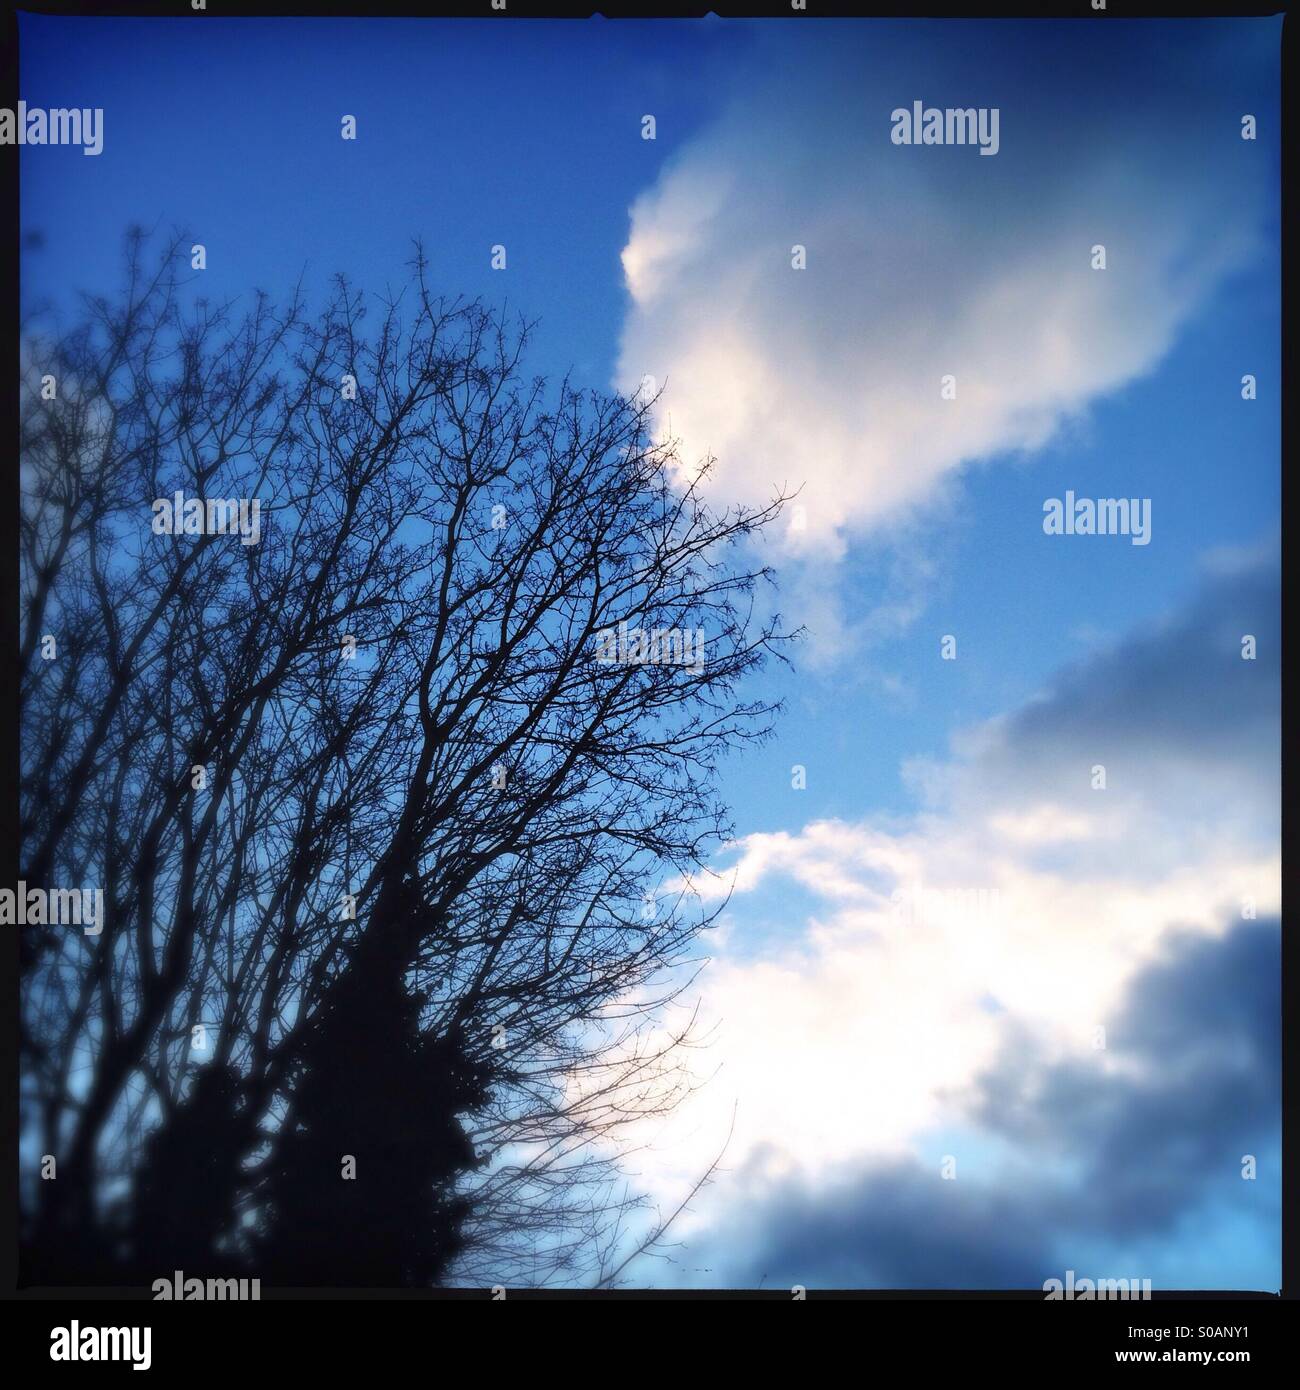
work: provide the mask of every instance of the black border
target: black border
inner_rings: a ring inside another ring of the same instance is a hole
[[[372,1373],[389,1359],[432,1346],[443,1334],[372,1306],[343,1320],[365,1330],[342,1330],[329,1305],[492,1300],[489,1289],[385,1290],[265,1289],[261,1303],[245,1303],[222,1327],[225,1338],[191,1341],[215,1305],[187,1304],[202,1311],[178,1314],[151,1300],[150,1290],[17,1288],[18,1134],[17,1015],[17,934],[9,932],[0,956],[0,1133],[7,1198],[0,1202],[0,1297],[57,1306],[59,1312],[25,1316],[20,1348],[50,1375],[47,1352],[50,1321],[122,1322],[121,1302],[148,1302],[154,1335],[154,1369],[192,1377],[197,1365],[225,1375],[258,1365],[267,1353],[266,1337],[277,1338],[293,1368]],[[872,1334],[892,1351],[963,1367],[1115,1365],[1112,1352],[1127,1345],[1123,1329],[1140,1324],[1207,1321],[1250,1325],[1247,1341],[1209,1345],[1262,1351],[1257,1334],[1279,1350],[1279,1301],[1297,1298],[1294,1160],[1286,1141],[1286,1115],[1297,1112],[1297,1033],[1287,1025],[1287,1004],[1297,1000],[1297,967],[1283,931],[1283,1288],[1274,1294],[1227,1291],[1155,1291],[1150,1302],[1097,1303],[1062,1326],[1053,1318],[1028,1320],[998,1311],[997,1304],[1045,1301],[1035,1290],[807,1290],[807,1299],[950,1305],[941,1316],[945,1334],[936,1339],[934,1310],[915,1309],[922,1333],[913,1317],[872,1318]],[[269,0],[209,0],[207,12],[193,12],[188,0],[51,0],[19,6],[0,0],[0,106],[17,108],[19,66],[17,14],[186,18],[202,24],[238,17],[492,18],[500,22],[602,16],[606,19],[781,18],[796,24],[831,18],[1027,18],[1114,22],[1135,18],[1236,18],[1287,14],[1286,4],[1236,4],[1231,0],[1183,0],[1176,4],[1108,2],[1105,12],[1094,11],[1089,0],[1070,3],[959,2],[940,0],[915,5],[849,0],[807,0],[807,11],[793,12],[788,0],[706,3],[508,0],[506,12],[493,11],[490,0],[440,4],[383,0]],[[18,159],[0,151],[0,189],[6,192],[0,286],[5,389],[0,394],[8,440],[17,438],[20,199]],[[1300,726],[1287,712],[1296,710],[1295,649],[1284,641],[1282,669],[1283,902],[1292,899],[1297,860],[1295,802]],[[510,1290],[505,1301],[792,1301],[785,1290]],[[9,728],[0,757],[0,833],[8,881],[17,881],[18,733],[16,684],[0,678],[3,719]],[[0,644],[12,653],[18,646],[17,457],[13,445],[2,455],[15,505],[0,508],[0,542],[6,598],[0,619]],[[1292,136],[1296,107],[1288,77],[1295,72],[1295,26],[1284,21],[1282,39],[1282,246],[1292,245],[1297,142]],[[1295,439],[1294,360],[1288,329],[1296,304],[1296,279],[1284,248],[1282,260],[1282,459]],[[1163,1303],[1211,1300],[1235,1304],[1220,1314],[1175,1313]],[[1295,493],[1284,464],[1281,477],[1283,531],[1294,510]],[[1282,546],[1283,634],[1294,574]],[[478,1369],[489,1377],[501,1369],[499,1348]],[[863,1343],[862,1358],[878,1363],[882,1346]],[[419,1373],[436,1376],[447,1364],[439,1358]]]

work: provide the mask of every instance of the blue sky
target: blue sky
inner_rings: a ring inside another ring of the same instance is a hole
[[[1276,1286],[1280,1279],[1269,1041],[1236,1014],[1225,1021],[1262,1090],[1248,1115],[1187,1107],[1174,1055],[1110,1045],[1086,1079],[1069,1051],[1088,1022],[1138,1017],[1143,982],[1189,981],[1220,952],[1250,991],[1268,992],[1267,918],[1276,910],[1276,542],[1279,506],[1278,19],[1184,23],[885,23],[89,20],[23,15],[21,89],[29,106],[103,106],[105,151],[23,150],[23,228],[45,238],[22,266],[28,303],[113,287],[125,227],[185,228],[208,249],[207,296],[325,285],[336,269],[375,292],[400,281],[413,236],[423,237],[437,283],[540,318],[531,367],[602,388],[655,374],[688,457],[715,451],[719,501],[754,500],[782,483],[802,486],[807,526],[772,539],[784,613],[810,630],[794,671],[764,678],[789,704],[773,741],[727,769],[739,843],[722,861],[742,871],[701,990],[722,1023],[719,1079],[642,1176],[668,1204],[740,1105],[727,1172],[696,1205],[686,1258],[637,1271],[660,1282],[968,1282],[1048,1279],[1071,1254],[1172,1285]],[[1126,1226],[1121,1180],[1111,1209],[1070,1194],[1049,1135],[979,1107],[1013,1055],[1044,1089],[1108,1095],[1107,1128],[1074,1153],[1083,1173],[1164,1089],[1200,1172],[1169,1171],[1167,1221]],[[890,110],[912,103],[1000,108],[1000,152],[891,145]],[[1153,541],[1044,535],[1042,504],[1065,494],[1151,498]],[[889,903],[909,874],[957,889],[1001,885],[1007,917],[899,932]],[[915,1260],[870,1211],[893,1204],[917,1222],[955,1192],[966,1203]],[[770,1075],[759,1023],[775,998],[795,1018],[779,1045],[802,1062]],[[1198,1028],[1190,985],[1162,988],[1171,1039]],[[859,1114],[829,1056],[851,1058],[875,1107]],[[1024,1239],[1003,1250],[994,1237],[1021,1191]],[[813,1091],[821,1116],[793,1095],[809,1068],[836,1079]],[[1240,663],[1236,637],[1259,630],[1261,660]],[[801,1237],[809,1231],[849,1231],[851,1249]],[[952,1191],[933,1177],[944,1154],[959,1158]],[[1247,1150],[1262,1159],[1253,1184],[1232,1170]],[[1101,797],[1083,775],[1098,761],[1113,775]],[[1259,926],[1232,914],[1253,885]],[[958,401],[940,401],[938,380],[956,373]],[[357,116],[358,141],[339,140],[342,114]],[[938,659],[943,635],[958,637],[958,660]],[[1241,400],[1242,374],[1257,376],[1259,399]],[[790,268],[792,244],[807,246],[808,270]],[[1245,112],[1258,118],[1258,140],[1239,138]],[[495,243],[507,246],[508,269],[489,269]]]

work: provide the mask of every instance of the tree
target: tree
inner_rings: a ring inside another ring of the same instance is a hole
[[[547,386],[522,371],[532,326],[429,290],[422,253],[367,335],[364,297],[342,277],[315,313],[300,288],[281,309],[259,292],[244,311],[193,298],[177,238],[147,270],[145,239],[130,235],[122,300],[90,299],[72,331],[28,338],[22,421],[22,865],[29,885],[104,888],[106,922],[98,936],[51,924],[23,927],[23,1152],[57,1157],[56,1182],[24,1165],[24,1271],[31,1280],[151,1279],[183,1254],[166,1192],[208,1185],[184,1233],[190,1266],[245,1267],[285,1281],[428,1283],[491,1264],[498,1280],[596,1277],[627,1203],[618,1182],[616,1134],[677,1099],[674,1052],[651,1035],[707,915],[681,885],[730,830],[715,778],[723,754],[765,735],[774,704],[744,697],[741,683],[786,641],[778,616],[756,617],[756,585],[771,578],[746,547],[780,507],[718,511],[650,425],[651,402]],[[212,500],[258,502],[258,524],[232,536]],[[202,529],[159,533],[173,511]]]

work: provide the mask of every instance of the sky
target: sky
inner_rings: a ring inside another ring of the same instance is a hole
[[[724,1286],[1039,1287],[1052,1276],[1151,1278],[1156,1287],[1276,1288],[1280,1284],[1278,983],[1279,841],[1279,21],[951,22],[94,20],[22,15],[20,88],[29,106],[102,106],[104,151],[22,150],[23,298],[67,314],[74,292],[113,289],[126,227],[185,229],[207,248],[209,298],[327,282],[340,268],[374,293],[400,281],[415,237],[423,238],[435,282],[537,318],[533,370],[629,392],[650,375],[688,471],[715,456],[710,492],[721,505],[798,492],[763,551],[779,571],[781,613],[808,631],[792,667],[759,678],[787,706],[771,741],[726,766],[736,837],[699,893],[729,899],[695,992],[714,1031],[699,1094],[648,1140],[634,1182],[670,1211],[729,1138],[720,1171],[674,1229],[674,1247],[632,1267],[633,1283]],[[999,150],[893,143],[891,112],[913,105],[998,109]],[[1149,499],[1151,538],[1045,534],[1044,502],[1066,497]],[[341,115],[356,116],[358,139],[340,140]]]

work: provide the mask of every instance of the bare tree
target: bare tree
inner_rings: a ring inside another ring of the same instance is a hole
[[[649,422],[650,402],[547,387],[522,369],[531,326],[431,292],[422,255],[367,334],[364,297],[342,278],[315,312],[300,290],[280,309],[259,293],[246,308],[203,302],[183,280],[180,237],[148,268],[145,239],[131,235],[121,300],[90,300],[72,331],[28,335],[22,428],[22,866],[29,887],[104,889],[101,932],[45,922],[23,927],[24,1272],[30,1281],[155,1277],[186,1260],[292,1282],[426,1284],[450,1277],[600,1281],[620,1262],[609,1251],[630,1199],[618,1176],[619,1132],[674,1103],[685,1083],[672,1067],[683,1038],[657,1029],[708,916],[680,886],[729,830],[715,772],[724,753],[764,735],[775,707],[740,686],[785,639],[778,616],[756,617],[756,584],[770,577],[745,546],[780,507],[716,512]],[[212,500],[243,501],[258,533],[230,534]],[[171,513],[195,522],[192,533],[159,533]],[[40,1180],[41,1155],[57,1162],[57,1181]]]

